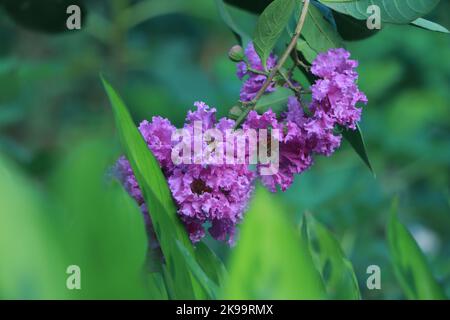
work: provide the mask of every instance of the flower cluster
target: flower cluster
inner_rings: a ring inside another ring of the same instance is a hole
[[[279,142],[279,169],[276,174],[261,176],[261,181],[270,191],[275,192],[278,185],[284,192],[292,183],[295,175],[307,170],[312,164],[314,154],[329,156],[340,146],[341,135],[335,134],[335,127],[339,126],[350,129],[354,129],[361,116],[361,109],[355,105],[359,102],[367,102],[365,95],[360,91],[355,83],[358,76],[355,70],[358,62],[349,59],[350,53],[343,49],[332,49],[325,53],[319,54],[312,65],[311,72],[318,78],[311,87],[312,95],[312,102],[304,108],[295,96],[291,96],[288,101],[288,111],[279,117],[270,109],[260,116],[256,111],[250,111],[243,128],[276,128],[281,135],[277,138]],[[253,46],[249,45],[246,51],[248,60],[253,68],[257,68],[253,54]],[[253,90],[248,90],[244,83],[242,96],[253,94]],[[238,77],[243,73],[238,65]],[[272,58],[270,64],[276,64],[276,59]]]
[[[233,244],[236,226],[241,220],[253,190],[253,181],[256,175],[244,164],[232,164],[210,165],[192,163],[175,165],[171,157],[173,148],[179,141],[172,140],[172,136],[176,129],[168,120],[158,117],[154,117],[151,122],[143,121],[139,127],[141,133],[153,153],[159,162],[162,170],[166,177],[171,191],[178,208],[178,214],[185,225],[192,242],[199,242],[205,235],[205,223],[210,224],[209,231],[213,238]],[[216,122],[216,109],[210,108],[203,102],[195,102],[196,110],[188,113],[184,127],[187,131],[192,132],[196,123],[201,123],[203,132],[209,129],[215,128],[223,132],[233,127],[235,121],[223,118]],[[120,158],[116,165],[118,176],[128,192],[138,203],[144,212],[147,210],[135,177],[127,160]],[[209,146],[205,141],[201,149],[205,149]]]
[[[232,244],[235,238],[236,226],[241,220],[254,188],[254,182],[257,176],[270,191],[274,192],[279,188],[284,191],[293,183],[294,177],[311,167],[315,155],[330,156],[340,145],[342,136],[336,133],[336,127],[354,130],[361,116],[361,109],[355,105],[359,102],[367,102],[365,95],[357,88],[356,81],[358,76],[355,70],[357,62],[349,59],[350,55],[345,49],[332,49],[325,53],[320,53],[312,64],[311,71],[317,78],[311,89],[311,102],[307,104],[299,101],[297,94],[288,98],[286,111],[278,115],[270,109],[262,114],[251,110],[242,125],[243,133],[256,133],[255,144],[251,146],[249,135],[245,136],[248,143],[248,151],[244,143],[244,155],[246,162],[210,162],[231,150],[232,157],[236,157],[237,153],[234,147],[238,138],[228,135],[233,129],[236,121],[226,118],[216,120],[216,109],[211,108],[202,102],[195,102],[196,110],[188,112],[184,127],[178,131],[166,118],[154,117],[151,122],[143,121],[138,128],[141,134],[158,161],[167,181],[178,210],[178,215],[185,226],[193,243],[198,242],[204,237],[206,226],[214,238]],[[245,79],[240,94],[241,101],[252,101],[267,79],[265,71],[251,42],[245,51],[246,61],[239,60],[237,74],[240,79]],[[149,235],[154,239],[154,234],[143,197],[129,163],[125,158],[121,157],[117,162],[115,168],[116,174],[129,194],[134,198],[145,214]],[[265,150],[272,155],[274,148],[278,163],[274,172],[271,162],[257,162],[256,172],[249,169],[249,159],[257,151]],[[265,64],[268,70],[275,68],[278,58],[272,53]],[[175,161],[174,156],[181,152],[184,156],[185,150],[189,150],[188,161]],[[204,139],[212,130],[222,138]],[[276,85],[273,81],[268,87],[266,94],[276,90]],[[262,174],[262,169],[270,169],[270,174]],[[270,137],[264,140],[259,138],[268,133]],[[266,144],[262,149],[262,143]]]

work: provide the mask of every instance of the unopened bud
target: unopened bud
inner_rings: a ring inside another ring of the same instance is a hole
[[[243,60],[244,60],[245,57],[244,52],[242,47],[238,45],[234,45],[229,51],[228,55],[231,60],[235,62],[239,62]]]

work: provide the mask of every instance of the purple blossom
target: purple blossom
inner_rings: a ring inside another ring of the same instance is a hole
[[[246,164],[233,165],[227,164],[216,165],[192,164],[184,164],[174,165],[171,158],[171,153],[175,143],[171,138],[176,129],[168,120],[158,117],[153,117],[152,122],[144,121],[140,124],[139,129],[149,147],[159,162],[163,172],[167,178],[170,189],[177,206],[179,215],[184,224],[192,242],[199,242],[205,235],[205,224],[210,223],[209,231],[213,238],[233,244],[236,226],[241,220],[254,188],[253,183],[255,175]],[[216,110],[208,107],[204,102],[195,102],[196,110],[187,112],[185,128],[192,131],[195,122],[201,121],[203,133],[209,129],[216,128],[225,134],[225,130],[232,128],[234,124],[233,120],[224,118],[217,121],[215,116]],[[125,158],[121,156],[116,164],[116,175],[122,183],[127,191],[136,201],[140,205],[143,212],[147,211],[143,197],[129,163]],[[204,143],[203,148],[208,146]]]
[[[312,94],[312,108],[315,112],[327,114],[337,124],[350,129],[356,129],[357,122],[360,121],[362,109],[355,106],[359,102],[367,103],[367,98],[357,87],[356,82],[358,75],[355,69],[358,65],[357,61],[349,59],[350,53],[344,49],[332,49],[325,53],[319,54],[312,64],[311,70],[314,75],[321,77],[311,86]]]
[[[274,129],[278,129],[279,135],[272,137],[278,140],[279,148],[279,164],[278,171],[271,175],[260,175],[261,182],[272,192],[276,192],[278,185],[283,192],[292,184],[295,175],[299,174],[309,168],[312,163],[312,158],[307,143],[306,136],[301,132],[301,128],[294,122],[289,120],[285,122],[277,121],[276,114],[270,109],[262,115],[258,115],[256,111],[251,111],[248,116],[246,121],[243,126],[244,129],[264,129],[269,128]],[[258,169],[268,165],[258,164]]]
[[[256,94],[260,90],[264,83],[267,78],[265,75],[257,73],[250,71],[248,67],[252,70],[264,71],[264,68],[259,57],[254,48],[253,43],[250,42],[245,50],[245,54],[247,58],[247,62],[243,61],[237,64],[237,76],[242,80],[246,76],[248,76],[243,85],[241,89],[240,96],[240,101],[250,101],[255,98]],[[266,66],[267,70],[271,70],[275,66],[277,62],[277,57],[272,53],[268,58],[266,62]],[[275,91],[275,83],[271,83],[265,92],[271,92]]]

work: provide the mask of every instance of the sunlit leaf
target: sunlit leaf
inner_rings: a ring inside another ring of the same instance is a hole
[[[324,298],[325,294],[321,278],[315,267],[306,243],[298,235],[293,225],[289,220],[285,209],[277,202],[275,197],[263,188],[259,188],[251,204],[249,211],[246,215],[240,231],[239,238],[230,258],[229,277],[224,293],[224,298],[229,299],[319,299]]]

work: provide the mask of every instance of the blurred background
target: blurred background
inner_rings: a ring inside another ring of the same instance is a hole
[[[25,27],[0,9],[0,152],[34,185],[33,190],[45,192],[55,186],[55,173],[61,161],[81,142],[102,137],[108,141],[112,161],[120,152],[110,107],[98,76],[102,72],[122,95],[137,123],[156,115],[166,117],[179,127],[194,101],[201,100],[217,108],[220,116],[225,116],[238,98],[241,83],[235,75],[235,64],[228,59],[227,52],[236,40],[221,18],[213,0],[140,1],[126,0],[97,1],[86,1],[86,13],[81,31],[41,32]],[[387,250],[385,228],[392,199],[398,195],[400,203],[400,218],[409,228],[428,258],[435,274],[450,296],[450,61],[450,36],[409,26],[389,25],[372,38],[347,44],[353,58],[359,60],[360,88],[367,94],[369,102],[363,113],[362,129],[377,178],[372,175],[347,143],[330,158],[318,158],[314,167],[299,177],[287,192],[277,194],[289,207],[294,219],[299,222],[304,212],[310,212],[333,231],[352,262],[365,299],[398,299],[403,297],[394,277]],[[366,290],[366,268],[373,264],[380,265],[382,274],[382,290]],[[450,2],[442,1],[428,18],[450,29]],[[229,248],[209,239],[209,243],[226,259]],[[250,15],[242,14],[242,19],[253,20]],[[0,202],[0,211],[6,209]]]

